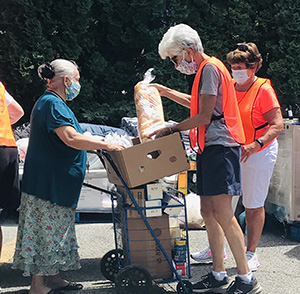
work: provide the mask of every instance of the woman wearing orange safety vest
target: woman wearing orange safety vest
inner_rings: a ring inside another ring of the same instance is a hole
[[[0,210],[5,209],[12,210],[18,208],[20,197],[18,171],[18,154],[17,145],[13,133],[11,125],[16,122],[22,117],[24,113],[22,108],[5,89],[4,85],[0,81],[0,190],[1,188],[0,197]],[[0,256],[1,258],[2,238],[2,231],[0,225]]]
[[[200,196],[201,202],[201,213],[204,219],[208,235],[208,239],[214,256],[212,272],[202,277],[199,282],[192,285],[193,293],[201,293],[208,292],[232,294],[237,293],[261,293],[261,288],[248,266],[244,248],[245,244],[243,234],[233,213],[232,204],[232,198],[236,195],[241,195],[240,168],[240,159],[241,145],[246,141],[231,76],[227,69],[221,61],[204,53],[200,38],[196,31],[184,24],[179,24],[169,29],[163,37],[159,45],[159,54],[164,60],[167,56],[174,64],[176,69],[186,75],[196,74],[193,85],[191,95],[182,93],[158,84],[153,84],[162,95],[190,109],[191,114],[190,118],[172,126],[153,132],[150,136],[155,135],[159,137],[175,132],[190,130],[190,138],[191,146],[197,153],[197,192]],[[224,235],[225,235],[235,258],[238,274],[233,284],[229,288],[229,282],[224,263]]]
[[[260,265],[255,252],[263,229],[265,217],[264,204],[266,199],[270,182],[277,156],[278,149],[277,136],[283,131],[283,120],[278,100],[275,92],[271,84],[270,80],[256,77],[256,73],[260,68],[262,64],[262,57],[254,43],[241,43],[236,45],[236,49],[228,53],[227,60],[231,67],[234,83],[246,137],[246,142],[242,149],[241,163],[242,179],[243,204],[245,208],[246,215],[247,237],[247,257],[249,266],[254,270]]]
[[[236,92],[239,107],[246,138],[246,142],[242,147],[241,165],[242,179],[243,204],[245,209],[247,232],[247,259],[249,267],[253,272],[260,266],[256,253],[256,248],[260,239],[265,219],[264,203],[266,199],[270,182],[277,156],[278,149],[277,136],[283,129],[283,120],[278,99],[269,79],[259,78],[255,75],[262,65],[262,57],[254,43],[239,43],[233,51],[229,52],[227,56],[227,62],[231,65],[232,73],[234,78],[233,82]],[[206,248],[199,252],[192,253],[191,257],[195,260],[201,263],[207,263],[211,258],[210,249]]]

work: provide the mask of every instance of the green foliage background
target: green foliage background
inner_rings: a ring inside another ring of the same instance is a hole
[[[32,107],[45,88],[45,84],[37,76],[36,69],[42,63],[59,57],[74,60],[80,67],[82,91],[78,98],[69,104],[80,121],[120,127],[121,118],[125,116],[136,116],[133,95],[134,84],[143,79],[143,75],[148,68],[154,67],[155,81],[178,90],[188,92],[191,84],[191,77],[184,76],[175,70],[171,62],[161,59],[157,52],[158,45],[163,35],[170,26],[180,23],[188,24],[198,31],[207,54],[216,56],[225,62],[227,53],[238,42],[256,42],[264,60],[263,67],[257,75],[270,78],[277,93],[285,115],[285,107],[289,104],[295,104],[299,101],[300,87],[300,1],[290,0],[265,1],[221,0],[130,0],[126,1],[122,0],[0,0],[0,79],[6,86],[8,90],[23,107],[26,114],[20,123],[28,121]],[[179,121],[189,116],[188,110],[163,98],[165,118]]]

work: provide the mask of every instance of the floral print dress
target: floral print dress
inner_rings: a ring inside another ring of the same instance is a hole
[[[80,269],[78,250],[78,246],[75,233],[75,208],[71,208],[55,205],[50,202],[22,192],[21,204],[19,210],[19,221],[16,248],[12,268],[22,270],[24,276],[29,276],[35,274],[46,276],[52,276],[57,274],[61,271],[75,270]]]

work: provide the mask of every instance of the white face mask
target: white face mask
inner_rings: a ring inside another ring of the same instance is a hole
[[[247,69],[242,69],[244,70],[232,70],[232,75],[235,80],[238,84],[242,84],[246,82],[249,78],[248,74],[247,73]]]
[[[193,56],[191,62],[187,62],[184,57],[185,57],[184,54],[185,55],[183,51],[183,57],[183,58],[179,65],[175,68],[183,74],[190,75],[197,73],[198,67],[196,63],[193,59]]]

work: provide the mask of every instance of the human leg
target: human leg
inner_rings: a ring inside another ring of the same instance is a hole
[[[249,265],[252,270],[256,270],[259,265],[259,263],[255,252],[260,239],[265,221],[265,214],[264,205],[268,192],[270,180],[272,175],[277,156],[278,149],[278,145],[277,141],[273,141],[268,147],[261,151],[252,155],[247,162],[241,164],[242,178],[243,202],[245,209],[247,233],[247,257]]]
[[[197,262],[204,264],[212,263],[213,262],[212,257],[210,246],[208,246],[200,251],[199,251],[191,253],[191,258]],[[241,198],[239,197],[233,197],[232,202],[232,207],[236,217],[240,214],[240,206],[242,206]],[[227,258],[227,254],[225,248],[224,249],[224,262]]]
[[[59,274],[51,276],[49,276],[45,277],[45,284],[50,288],[57,290],[80,290],[84,287],[82,286],[84,285],[73,282],[70,282],[62,278],[61,278]]]
[[[201,212],[205,222],[209,243],[211,248],[213,263],[213,272],[202,277],[193,287],[193,293],[204,293],[210,291],[217,293],[223,293],[228,286],[228,277],[225,270],[223,253],[224,243],[224,232],[226,237],[235,258],[239,275],[252,275],[248,267],[244,247],[245,246],[243,234],[232,211],[231,200],[232,196],[228,195],[218,195],[214,196],[201,196]]]
[[[215,220],[223,231],[222,236],[224,243],[224,233],[226,238],[235,259],[237,267],[238,274],[242,275],[247,274],[249,270],[246,257],[244,248],[245,248],[244,236],[242,231],[233,213],[232,206],[231,207],[232,200],[232,196],[228,195],[219,195],[211,197],[207,197],[211,202],[213,208],[213,212]],[[223,262],[224,263],[223,255],[221,254]],[[220,254],[219,250],[218,252],[219,256]],[[214,250],[212,247],[212,252]]]
[[[224,258],[223,253],[224,255],[224,232],[222,228],[215,218],[213,201],[216,196],[201,196],[201,214],[204,220],[206,228],[209,244],[211,249],[213,264],[213,270],[218,272],[225,271]]]
[[[246,208],[246,216],[247,236],[247,251],[255,252],[262,233],[265,220],[265,211],[264,207],[258,207],[260,208],[250,209]]]
[[[49,293],[52,289],[46,286],[44,280],[44,276],[37,275],[33,275],[31,286],[29,292],[29,294],[45,294]]]

